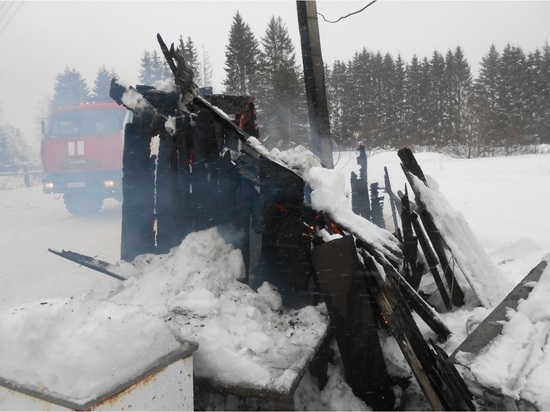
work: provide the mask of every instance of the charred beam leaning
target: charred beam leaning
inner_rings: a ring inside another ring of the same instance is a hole
[[[464,293],[457,282],[451,266],[447,257],[445,243],[429,211],[425,207],[416,186],[416,183],[412,176],[414,176],[421,180],[428,187],[426,179],[411,150],[407,148],[398,150],[398,155],[401,160],[401,165],[409,183],[415,193],[416,202],[420,208],[419,215],[429,238],[437,255],[450,290],[452,303],[456,306],[462,306],[464,303]]]
[[[405,193],[400,202],[402,210],[401,211],[401,217],[403,232],[403,240],[404,268],[405,274],[413,289],[417,291],[419,288],[422,276],[423,265],[418,263],[418,238],[414,235],[412,217],[407,191],[405,188]]]

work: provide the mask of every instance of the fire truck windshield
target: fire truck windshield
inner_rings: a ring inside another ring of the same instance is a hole
[[[69,138],[77,136],[101,136],[116,133],[122,130],[125,112],[121,110],[87,110],[89,111],[75,112],[53,115],[50,121],[50,132],[48,137],[53,138]]]

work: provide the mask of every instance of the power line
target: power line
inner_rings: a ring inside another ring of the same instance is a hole
[[[0,35],[5,30],[16,15],[17,14],[24,3],[23,1],[19,2],[18,6],[13,13],[9,18],[2,28],[0,28]],[[8,7],[8,8],[5,13],[4,13],[0,19],[0,23],[8,13],[12,6],[14,2],[11,2]]]
[[[0,13],[6,5],[10,3],[6,2],[2,2],[2,4],[0,6]]]
[[[7,8],[2,15],[1,17],[0,15],[0,24],[8,14],[14,3],[15,2],[8,2],[8,3],[4,3],[4,6],[7,4]],[[5,8],[3,6],[2,9]]]
[[[361,9],[354,12],[352,12],[333,21],[327,20],[324,15],[318,12],[317,14],[321,16],[325,22],[330,23],[336,23],[344,19],[356,14],[360,13],[373,4],[378,0],[374,0],[372,1]]]

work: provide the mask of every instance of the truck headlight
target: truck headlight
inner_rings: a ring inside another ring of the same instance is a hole
[[[53,182],[43,182],[43,190],[46,191],[50,191],[54,189],[54,185]]]
[[[103,185],[106,188],[114,188],[116,185],[114,180],[104,180]]]

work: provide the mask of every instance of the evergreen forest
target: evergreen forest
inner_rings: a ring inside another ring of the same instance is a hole
[[[346,61],[325,62],[325,80],[334,148],[353,149],[362,142],[368,149],[410,147],[443,150],[462,156],[474,157],[517,152],[520,148],[540,143],[550,143],[550,46],[547,41],[542,50],[526,51],[509,44],[501,51],[492,44],[481,60],[479,74],[475,77],[460,45],[446,52],[434,51],[431,56],[413,56],[410,61],[403,61],[402,57],[363,48]],[[279,16],[271,18],[262,36],[257,38],[238,11],[233,17],[226,46],[223,87],[223,93],[253,96],[258,113],[257,121],[260,127],[260,138],[268,148],[286,148],[301,144],[309,148],[309,129],[300,51],[295,48],[285,23]],[[77,71],[68,67],[55,80],[52,108],[96,96],[107,96],[110,79],[117,76],[116,72],[101,66],[91,92]],[[195,82],[201,87],[211,87],[213,69],[206,49],[198,50],[192,39],[180,37],[177,45],[195,74]],[[157,80],[170,79],[172,75],[160,53],[144,50],[139,68],[139,84],[153,85]]]

